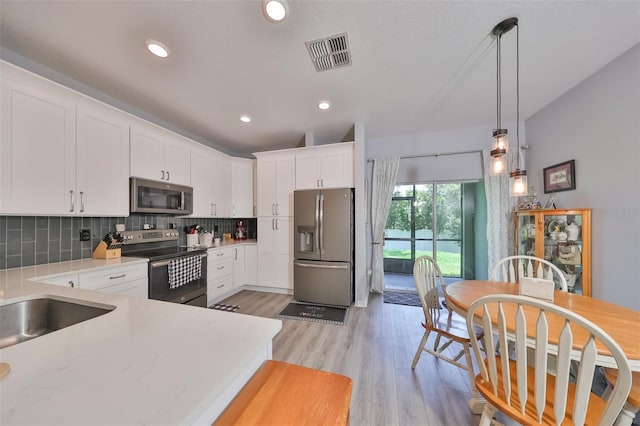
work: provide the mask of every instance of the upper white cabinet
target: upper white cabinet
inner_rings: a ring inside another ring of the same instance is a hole
[[[130,170],[131,176],[140,177],[158,181],[164,181],[176,184],[190,185],[190,155],[189,150],[190,144],[187,140],[159,127],[136,119],[131,128],[131,153]]]
[[[81,101],[78,105],[77,116],[77,165],[76,170],[78,199],[76,208],[81,214],[97,216],[127,216],[129,212],[129,125],[125,115],[107,106],[87,99]]]
[[[295,160],[296,162],[295,173],[296,189],[336,188],[341,187],[354,187],[353,166],[353,142],[343,143],[310,147],[296,150]]]
[[[43,78],[9,64],[2,62],[2,105],[1,109],[2,137],[0,144],[0,162],[1,177],[0,214],[48,215],[101,215],[119,216],[128,215],[128,152],[129,142],[128,127],[124,114]]]
[[[243,218],[255,216],[254,203],[254,166],[255,160],[239,158],[231,158],[231,217],[236,217]]]
[[[293,154],[289,152],[280,152],[278,153],[257,153],[257,179],[258,183],[257,200],[257,216],[293,216],[293,191],[295,188],[295,158]]]
[[[194,190],[194,207],[192,217],[220,217],[222,218],[230,216],[230,196],[229,191],[231,176],[231,163],[229,157],[212,149],[204,147],[191,147],[191,185]]]

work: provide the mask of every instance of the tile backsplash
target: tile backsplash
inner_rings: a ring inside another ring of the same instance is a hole
[[[188,225],[196,224],[213,233],[215,225],[218,229],[217,236],[227,232],[234,234],[237,219],[185,218],[157,215],[132,215],[128,217],[67,217],[45,216],[0,216],[0,269],[5,269],[87,258],[91,258],[93,250],[108,232],[115,232],[115,223],[124,223],[127,230],[142,230],[145,223],[161,229],[169,228],[169,224],[176,224],[181,234],[179,244],[186,244],[183,228]],[[248,238],[257,238],[257,222],[255,218],[243,219]],[[91,241],[80,241],[80,233],[81,229],[91,230]]]

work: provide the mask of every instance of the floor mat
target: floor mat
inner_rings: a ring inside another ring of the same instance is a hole
[[[385,290],[383,293],[384,303],[404,305],[411,306],[416,306],[420,307],[421,303],[419,297],[417,293],[409,292],[389,291]]]
[[[348,314],[348,307],[305,303],[299,302],[291,302],[276,316],[279,318],[302,320],[318,322],[339,325],[343,325],[346,323]]]
[[[240,306],[234,305],[229,305],[218,303],[211,306],[210,309],[220,310],[230,312],[234,312],[238,310]]]

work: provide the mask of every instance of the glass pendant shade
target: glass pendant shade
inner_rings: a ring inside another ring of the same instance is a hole
[[[510,196],[524,196],[528,194],[527,174],[526,170],[516,169],[510,173]]]
[[[506,156],[502,156],[498,157],[491,157],[490,164],[490,175],[495,176],[501,175],[505,173],[507,168],[506,161]]]
[[[506,154],[508,147],[508,133],[507,129],[493,129],[493,138],[491,154],[492,157],[498,157],[503,156]]]

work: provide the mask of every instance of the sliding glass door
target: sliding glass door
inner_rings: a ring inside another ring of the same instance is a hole
[[[444,275],[450,277],[461,277],[462,273],[463,227],[462,208],[463,200],[461,183],[431,183],[427,184],[401,185],[395,187],[385,233],[384,260],[384,271],[390,273],[411,274],[415,259],[423,255],[429,255],[436,260]]]

